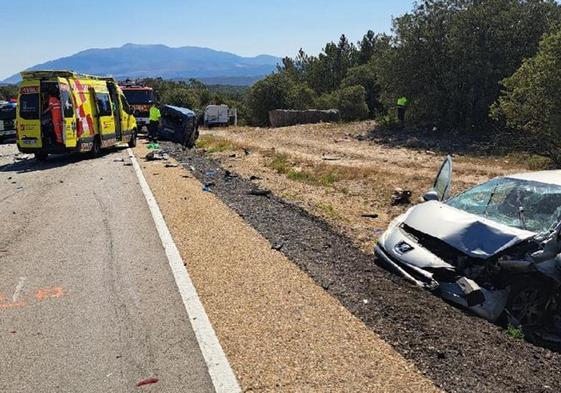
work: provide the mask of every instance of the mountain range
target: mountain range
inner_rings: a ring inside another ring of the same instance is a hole
[[[245,85],[250,84],[272,72],[281,61],[278,57],[267,55],[261,55],[254,57],[244,57],[231,53],[206,48],[190,46],[174,48],[163,45],[150,45],[126,44],[118,48],[92,49],[85,50],[70,56],[49,61],[29,68],[28,70],[71,70],[81,73],[97,75],[112,76],[117,79],[152,77],[159,77],[176,80],[194,78],[207,83],[220,84],[225,83],[237,85]],[[18,73],[2,81],[6,83],[18,83],[21,79]]]

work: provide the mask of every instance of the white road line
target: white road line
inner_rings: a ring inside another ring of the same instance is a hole
[[[141,187],[151,212],[168,260],[194,332],[207,365],[210,377],[217,393],[233,393],[242,392],[239,384],[215,333],[181,257],[167,226],[153,194],[132,151],[128,149],[130,157]]]
[[[17,303],[18,299],[20,295],[23,290],[24,284],[26,280],[26,277],[20,277],[17,285],[14,292],[12,299],[13,303]]]

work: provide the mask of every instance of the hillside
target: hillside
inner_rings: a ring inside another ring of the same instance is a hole
[[[222,83],[233,79],[248,84],[263,77],[274,70],[280,59],[274,56],[264,55],[253,57],[242,57],[235,54],[206,48],[186,46],[186,47],[173,48],[163,45],[148,45],[126,44],[119,48],[89,49],[64,58],[57,59],[33,66],[28,70],[41,69],[68,69],[83,73],[102,75],[110,75],[120,79],[127,78],[152,77],[161,77],[165,79],[184,79],[188,78],[209,79],[216,83]],[[2,81],[6,83],[15,83],[21,80],[18,73]]]

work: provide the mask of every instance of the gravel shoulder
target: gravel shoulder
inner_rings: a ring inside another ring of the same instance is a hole
[[[167,145],[171,153],[188,168],[194,168],[194,175],[204,184],[209,185],[213,193],[241,217],[303,272],[397,351],[439,387],[450,392],[534,392],[561,391],[561,355],[507,336],[501,329],[479,318],[467,314],[385,272],[374,264],[373,257],[359,249],[354,242],[326,222],[298,206],[274,195],[264,196],[249,195],[259,186],[254,182],[231,173],[231,168],[225,169],[199,151],[183,152]]]
[[[440,390],[416,368],[355,316],[285,255],[272,247],[270,241],[247,223],[239,213],[239,209],[228,207],[214,191],[215,186],[221,189],[224,173],[215,167],[206,166],[206,161],[195,159],[182,167],[166,167],[163,161],[141,163],[146,178],[155,196],[224,350],[245,392],[396,392],[435,392]],[[244,190],[243,195],[247,202],[260,206],[259,201],[264,197],[246,195]],[[144,144],[140,144],[134,151],[140,159],[148,153]],[[209,174],[202,182],[194,177],[190,164],[195,166],[195,175]],[[204,182],[213,192],[202,191]]]

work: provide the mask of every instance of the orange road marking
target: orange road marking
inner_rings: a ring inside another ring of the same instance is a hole
[[[17,308],[23,307],[27,304],[25,303],[6,303],[4,304],[0,304],[0,309]]]
[[[6,302],[7,299],[6,299],[4,295],[0,293],[0,309],[15,308],[17,308],[25,306],[25,302]]]
[[[38,301],[43,301],[47,299],[57,299],[62,297],[63,295],[63,288],[59,287],[52,287],[54,288],[49,288],[41,289],[37,290],[35,296]]]

